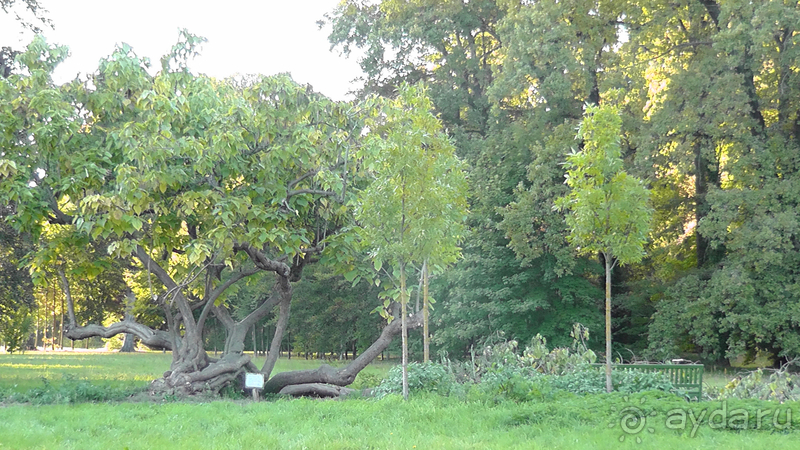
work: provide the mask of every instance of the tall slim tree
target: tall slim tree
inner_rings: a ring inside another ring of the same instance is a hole
[[[566,220],[570,229],[569,242],[583,253],[599,253],[603,257],[605,268],[605,326],[606,348],[606,389],[612,393],[611,370],[611,273],[615,265],[637,262],[643,258],[643,246],[646,241],[652,212],[649,206],[649,192],[640,180],[627,174],[623,168],[620,146],[621,119],[616,109],[608,106],[588,106],[577,136],[583,140],[583,148],[567,157],[566,182],[571,189],[569,194],[557,200],[556,207],[568,211]]]
[[[407,266],[415,262],[421,262],[433,255],[441,261],[449,262],[458,255],[459,226],[466,214],[465,177],[454,149],[431,110],[432,104],[422,88],[402,85],[395,100],[386,100],[387,106],[380,109],[385,113],[366,123],[372,138],[379,139],[381,151],[374,167],[375,179],[366,190],[358,215],[361,226],[361,235],[375,262],[375,268],[381,270],[384,260],[393,266],[400,300],[402,337],[403,397],[408,398],[407,366],[408,358],[406,319],[408,315]]]

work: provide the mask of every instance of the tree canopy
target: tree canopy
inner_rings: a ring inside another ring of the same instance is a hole
[[[350,0],[341,4],[328,18],[333,24],[330,42],[345,53],[362,47],[366,92],[385,92],[399,80],[430,82],[432,102],[469,166],[470,217],[463,260],[434,285],[440,303],[436,341],[447,349],[463,351],[498,331],[525,341],[539,331],[554,342],[575,319],[598,329],[603,283],[596,257],[578,254],[569,247],[566,216],[552,209],[555,200],[566,193],[561,165],[575,144],[574,135],[587,105],[616,105],[621,118],[620,153],[625,171],[643,180],[652,192],[653,222],[645,248],[648,258],[614,272],[615,342],[659,359],[685,353],[712,358],[733,357],[763,351],[781,358],[797,356],[797,229],[795,225],[797,160],[800,129],[797,96],[798,39],[796,2],[766,2],[695,0],[667,4],[657,0],[618,2],[574,0],[564,2],[486,1],[459,2]]]
[[[50,79],[51,70],[68,54],[65,47],[51,46],[38,37],[18,59],[19,69],[0,87],[3,156],[0,162],[2,196],[18,206],[8,220],[17,228],[42,239],[45,227],[58,227],[62,237],[37,253],[37,267],[59,264],[83,242],[102,244],[119,262],[134,257],[128,268],[146,273],[147,299],[162,308],[167,327],[158,330],[129,319],[107,326],[77,324],[69,277],[61,276],[69,311],[68,337],[75,339],[96,335],[106,337],[122,332],[137,334],[144,343],[173,349],[173,366],[155,388],[194,391],[220,388],[246,367],[256,370],[244,352],[244,335],[261,319],[278,307],[276,329],[266,363],[258,370],[270,376],[289,317],[294,282],[301,280],[305,265],[323,260],[334,264],[350,258],[341,242],[354,233],[355,212],[379,167],[384,150],[412,138],[401,125],[387,124],[377,134],[364,129],[370,118],[384,115],[382,102],[338,103],[294,82],[287,76],[246,76],[222,81],[191,73],[186,66],[203,40],[184,31],[180,40],[160,62],[160,70],[150,75],[150,60],[139,58],[127,44],[117,48],[89,79],[56,87]],[[226,296],[247,280],[269,286],[246,314],[233,316]],[[212,314],[226,328],[227,338],[221,360],[210,360],[203,347],[203,332]],[[344,385],[388,344],[397,327],[391,327],[372,351],[365,351],[338,380],[323,373],[312,380]],[[276,391],[297,383],[282,373],[284,381],[271,379],[268,388]],[[395,106],[413,114],[427,103],[400,103]],[[104,257],[87,257],[84,266],[103,265]]]

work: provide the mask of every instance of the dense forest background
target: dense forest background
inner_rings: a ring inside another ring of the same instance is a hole
[[[617,357],[661,360],[681,356],[723,363],[731,358],[753,359],[759,352],[780,361],[800,356],[800,41],[800,5],[794,1],[695,0],[527,1],[347,0],[323,20],[333,27],[329,38],[334,50],[361,57],[364,86],[357,96],[393,96],[399,83],[426,83],[437,114],[469,169],[469,219],[460,262],[431,279],[433,350],[461,358],[491,339],[529,340],[539,332],[553,345],[567,345],[572,324],[579,321],[592,331],[592,346],[602,345],[604,278],[600,256],[580,256],[568,243],[564,213],[553,208],[554,200],[567,193],[563,164],[568,154],[582,145],[574,138],[587,104],[610,104],[619,108],[622,118],[622,149],[627,171],[645,181],[652,193],[653,219],[644,261],[616,268],[612,278],[614,352]],[[299,352],[356,353],[379,335],[384,319],[368,312],[380,304],[378,287],[315,268],[298,284],[285,346]],[[35,311],[35,343],[57,342],[63,314],[56,282],[31,283],[21,266],[32,239],[3,224],[0,228],[0,315],[11,317],[23,304]],[[129,285],[138,299],[147,299],[147,277],[125,275],[128,263],[100,255],[107,273],[95,282],[76,285],[73,294],[81,318],[100,322],[130,314],[155,327],[162,321],[157,310],[143,302],[125,303]],[[271,317],[254,326],[246,345],[259,351],[269,346]],[[240,289],[229,301],[243,305],[264,293],[251,286]],[[221,329],[210,327],[206,337],[210,349],[225,339]],[[421,337],[414,332],[412,351],[421,358]],[[55,278],[43,270],[37,276]]]

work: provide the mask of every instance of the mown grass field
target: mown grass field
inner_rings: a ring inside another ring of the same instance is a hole
[[[691,407],[699,417],[701,410],[720,409],[720,402],[686,403],[676,397],[663,394],[639,394],[628,397],[618,393],[581,397],[570,395],[556,401],[523,403],[475,401],[420,393],[406,402],[394,395],[381,399],[352,399],[341,401],[302,399],[281,399],[254,403],[248,400],[235,400],[177,402],[172,399],[139,402],[42,405],[13,404],[0,406],[0,449],[240,449],[255,448],[284,449],[568,449],[799,449],[800,444],[800,404],[775,405],[764,402],[732,402],[727,408],[783,408],[781,419],[785,424],[785,410],[795,413],[785,430],[716,430],[706,423],[693,430],[690,422],[683,430],[667,426],[665,410]],[[0,388],[41,385],[41,375],[56,380],[66,376],[122,385],[145,384],[168,367],[169,354],[153,353],[126,355],[109,353],[55,354],[30,353],[23,355],[0,355]],[[636,433],[623,432],[621,421],[624,408],[634,406],[646,413],[646,426]],[[282,358],[277,370],[290,370],[315,367],[319,362]],[[388,364],[369,368],[375,376],[386,372]]]
[[[143,387],[169,369],[172,353],[152,352],[120,353],[114,352],[71,352],[67,351],[47,352],[37,351],[11,355],[0,353],[0,389],[10,389],[17,392],[22,392],[42,385],[44,379],[56,385],[69,378],[82,379],[116,386]],[[317,368],[322,361],[282,357],[276,364],[276,372]],[[376,362],[366,368],[362,373],[366,376],[379,380],[385,376],[392,363]],[[264,357],[257,357],[252,360],[259,367],[264,363]],[[335,361],[328,363],[335,366],[345,364]]]

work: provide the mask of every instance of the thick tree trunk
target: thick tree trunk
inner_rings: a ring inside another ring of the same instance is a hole
[[[132,313],[135,301],[135,294],[129,290],[126,296],[125,307],[125,319],[130,321],[135,319],[134,318]],[[135,352],[135,335],[130,333],[126,333],[124,338],[123,347],[118,351],[125,353],[130,353]],[[62,317],[63,319],[63,312]]]
[[[135,351],[135,336],[130,333],[126,333],[124,339],[123,345],[119,351],[125,353],[130,353]]]
[[[308,384],[289,385],[283,388],[279,393],[281,394],[295,396],[326,397],[345,397],[358,391],[344,387],[334,385],[317,383],[310,383]]]
[[[67,279],[63,272],[59,273],[66,297],[69,323],[64,335],[71,339],[83,339],[94,336],[111,337],[120,333],[134,333],[145,345],[172,349],[173,360],[169,370],[151,384],[150,392],[189,395],[206,391],[216,392],[225,385],[237,379],[245,371],[258,371],[244,351],[245,338],[252,327],[276,307],[280,306],[278,322],[262,372],[270,376],[278,357],[283,335],[288,333],[287,328],[292,298],[291,271],[283,262],[270,260],[253,247],[241,247],[248,252],[258,269],[242,269],[214,288],[207,280],[205,296],[201,302],[190,303],[183,293],[186,285],[177,283],[140,246],[135,253],[148,270],[160,280],[166,290],[164,304],[171,332],[152,329],[136,322],[130,315],[120,322],[107,326],[93,325],[77,326],[74,309]],[[389,345],[393,337],[401,331],[401,323],[407,320],[412,328],[422,325],[422,313],[403,320],[395,320],[385,328],[377,341],[346,367],[337,370],[327,365],[308,371],[286,372],[276,375],[267,382],[264,391],[294,395],[341,396],[353,391],[342,387],[353,382],[357,374]],[[257,308],[240,321],[234,321],[227,308],[214,302],[227,287],[259,270],[275,272],[275,284],[269,297],[262,300]],[[211,359],[204,349],[202,336],[205,322],[211,312],[228,331],[225,346],[220,360]],[[198,308],[203,308],[198,316],[194,314]],[[395,310],[393,315],[399,318],[400,314]]]

